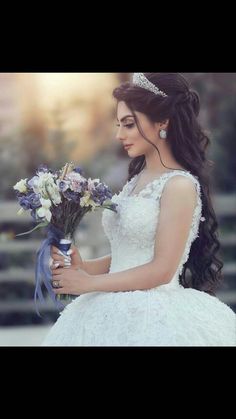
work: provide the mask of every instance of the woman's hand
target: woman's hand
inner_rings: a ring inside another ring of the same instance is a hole
[[[55,246],[51,246],[51,259],[52,257],[51,264],[52,262],[51,268],[66,267],[68,268],[70,266],[75,269],[79,268],[83,269],[83,262],[78,250],[76,246],[72,245],[69,251],[67,252],[67,256],[63,255],[61,251],[56,247]]]
[[[71,267],[66,269],[60,268],[56,268],[52,269],[52,281],[53,291],[57,294],[62,294],[79,295],[93,291],[92,286],[92,277],[88,273],[81,269],[75,269]]]

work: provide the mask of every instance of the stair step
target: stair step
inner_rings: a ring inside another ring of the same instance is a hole
[[[26,251],[34,252],[38,250],[42,242],[42,240],[18,240],[20,241],[14,240],[8,240],[10,241],[6,241],[0,242],[0,252],[9,253],[13,253],[17,252]]]
[[[236,304],[236,291],[220,291],[216,293],[217,297],[222,301],[227,304]]]
[[[3,271],[0,272],[0,283],[3,282],[10,282],[23,281],[27,282],[34,283],[35,279],[35,273],[33,269],[27,269],[11,268],[11,269]]]
[[[33,300],[24,300],[18,301],[7,301],[1,302],[0,307],[0,314],[2,313],[4,314],[14,312],[22,312],[20,313],[34,312],[36,311],[35,304]],[[54,304],[51,300],[49,301],[46,300],[45,303],[38,303],[38,305],[37,306],[40,312],[46,311],[50,311],[57,312],[57,310]]]
[[[236,246],[236,233],[229,233],[225,234],[221,233],[220,235],[219,233],[219,239],[222,246]]]

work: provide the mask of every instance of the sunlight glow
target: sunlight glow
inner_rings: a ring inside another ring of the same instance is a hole
[[[82,99],[85,98],[89,99],[101,93],[107,92],[111,94],[111,91],[114,86],[114,79],[115,73],[37,73],[35,74],[38,86],[38,90],[40,93],[40,101],[43,107],[49,108],[54,106],[55,103],[68,102],[76,98]]]

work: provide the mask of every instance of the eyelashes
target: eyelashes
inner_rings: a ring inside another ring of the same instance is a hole
[[[133,128],[135,124],[133,123],[131,124],[127,124],[123,126],[129,129]],[[120,127],[120,125],[118,124],[115,126]]]

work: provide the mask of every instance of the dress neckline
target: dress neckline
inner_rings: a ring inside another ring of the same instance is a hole
[[[129,184],[131,187],[133,183],[134,184],[134,188],[131,191],[131,193],[129,193],[130,191],[128,190],[128,197],[139,197],[139,195],[145,191],[148,187],[152,185],[153,182],[161,180],[164,177],[172,173],[177,172],[186,173],[191,175],[191,173],[189,171],[180,169],[176,169],[168,172],[163,173],[163,174],[149,182],[137,193],[136,194],[132,194],[132,192],[135,188],[137,184],[137,180],[138,180],[143,170],[137,174],[130,180]]]

